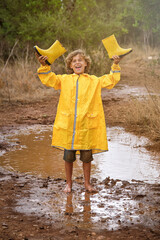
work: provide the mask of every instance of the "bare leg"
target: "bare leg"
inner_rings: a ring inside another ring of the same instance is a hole
[[[96,191],[92,186],[90,183],[90,179],[91,167],[91,162],[87,163],[84,163],[83,161],[83,169],[84,175],[85,185],[85,189],[90,192],[96,192]]]
[[[64,191],[64,192],[69,193],[71,192],[72,188],[72,177],[73,167],[73,163],[72,163],[65,161],[65,165],[66,179],[67,183],[65,188]]]

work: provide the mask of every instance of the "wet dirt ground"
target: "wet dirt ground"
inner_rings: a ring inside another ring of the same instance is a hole
[[[63,177],[40,177],[32,174],[22,173],[19,171],[10,171],[3,167],[0,167],[0,240],[26,240],[81,239],[113,240],[118,239],[131,239],[160,240],[160,186],[159,182],[151,183],[145,181],[135,180],[130,181],[114,178],[107,177],[102,180],[95,176],[92,178],[92,182],[99,192],[93,194],[84,191],[82,175],[74,178],[73,191],[71,194],[62,193],[66,182]],[[57,92],[49,101],[45,100],[40,102],[27,104],[3,105],[1,109],[0,121],[1,125],[1,133],[4,134],[12,130],[16,130],[20,126],[24,127],[28,125],[38,124],[49,125],[54,121],[59,94]],[[117,104],[119,100],[112,95],[112,98],[103,96],[104,104],[110,105]],[[14,146],[4,141],[1,144],[1,151],[12,151]],[[16,145],[21,145],[18,139]]]
[[[160,218],[159,204],[160,200],[160,184],[149,184],[139,181],[133,181],[130,183],[127,181],[116,180],[108,178],[102,181],[92,177],[92,183],[97,186],[98,193],[92,194],[85,192],[83,186],[83,181],[81,177],[74,180],[72,194],[66,194],[62,192],[65,184],[65,180],[60,178],[55,179],[47,178],[44,179],[29,175],[13,172],[9,172],[0,168],[0,203],[1,210],[0,227],[0,239],[28,240],[55,239],[120,239],[154,239],[158,240],[160,236],[159,222]]]

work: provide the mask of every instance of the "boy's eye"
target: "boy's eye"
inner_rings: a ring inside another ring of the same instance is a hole
[[[84,60],[81,58],[77,58],[79,59],[74,59],[73,58],[72,63],[81,62]]]

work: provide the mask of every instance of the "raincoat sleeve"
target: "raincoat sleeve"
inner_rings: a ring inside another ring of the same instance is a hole
[[[101,87],[103,88],[112,89],[120,80],[120,75],[121,71],[119,70],[121,70],[119,65],[117,64],[113,64],[111,68],[110,74],[107,74],[99,78],[99,79],[101,83]]]
[[[53,87],[56,90],[61,89],[61,75],[57,75],[51,71],[51,67],[48,65],[44,65],[46,66],[40,65],[42,66],[38,69],[37,73],[38,71],[38,76],[42,83],[47,86],[49,87]]]

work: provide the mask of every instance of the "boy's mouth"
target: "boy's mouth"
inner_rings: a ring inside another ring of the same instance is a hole
[[[81,69],[81,66],[76,66],[74,67],[78,70]]]

